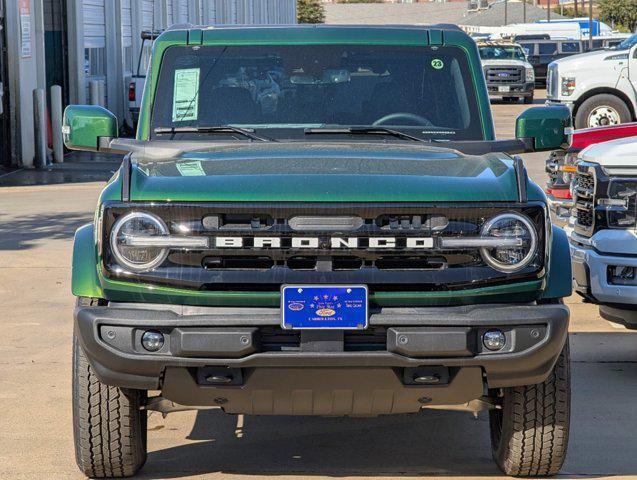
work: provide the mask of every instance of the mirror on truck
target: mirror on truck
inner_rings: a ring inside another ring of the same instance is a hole
[[[571,113],[567,106],[541,106],[529,108],[517,117],[515,130],[517,139],[521,140],[527,144],[529,151],[544,151],[560,149],[568,147],[568,130],[571,126]]]
[[[64,112],[62,129],[63,133],[64,143],[67,148],[72,150],[95,151],[108,151],[110,142],[117,137],[118,131],[117,118],[109,111],[101,106],[91,105],[69,105]]]

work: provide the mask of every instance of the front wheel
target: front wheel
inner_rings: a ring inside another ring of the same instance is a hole
[[[614,95],[608,94],[598,94],[587,99],[578,107],[575,117],[575,129],[616,125],[631,121],[631,115],[628,107],[623,100]]]
[[[523,98],[523,103],[526,104],[533,104],[534,100],[534,96],[532,94],[531,96],[527,96]]]
[[[557,474],[565,459],[569,434],[570,414],[570,361],[568,340],[549,376],[543,383],[518,387],[505,388],[501,409],[490,410],[491,441],[493,457],[499,467],[505,474],[515,476],[549,476]]]
[[[97,378],[82,349],[74,331],[73,340],[73,367],[72,388],[74,437],[76,461],[81,471],[90,478],[112,478],[133,476],[146,462],[147,449],[147,419],[146,410],[140,410],[146,396],[146,391],[121,389],[101,383]],[[79,299],[78,303],[92,302],[88,299]]]

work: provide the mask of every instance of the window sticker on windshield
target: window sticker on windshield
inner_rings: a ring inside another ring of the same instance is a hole
[[[431,66],[435,69],[439,70],[443,68],[444,66],[444,62],[440,59],[433,59],[431,62]]]
[[[174,122],[198,120],[198,96],[200,68],[192,68],[190,69],[179,69],[175,70],[172,120]]]
[[[193,161],[191,162],[180,162],[176,164],[176,168],[182,176],[205,176],[206,174],[202,166],[200,161]]]

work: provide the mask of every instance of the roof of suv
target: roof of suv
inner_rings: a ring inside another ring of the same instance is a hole
[[[443,45],[448,44],[469,47],[474,41],[456,25],[447,24],[419,25],[320,25],[311,24],[295,25],[238,25],[216,26],[196,26],[184,24],[174,26],[162,33],[156,40],[156,44],[183,44],[200,45],[225,43],[229,45],[272,44],[333,44],[338,43],[349,44],[422,45]]]

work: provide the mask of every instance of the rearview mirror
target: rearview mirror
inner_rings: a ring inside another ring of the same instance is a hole
[[[117,137],[118,131],[117,118],[109,111],[101,106],[89,105],[69,105],[64,111],[62,132],[65,146],[71,150],[94,151],[107,151],[109,147],[110,142]]]
[[[567,106],[544,106],[542,107],[532,107],[526,110],[517,118],[515,131],[517,139],[521,140],[528,146],[530,151],[546,151],[567,148],[568,142],[567,129],[571,127],[571,113]]]

